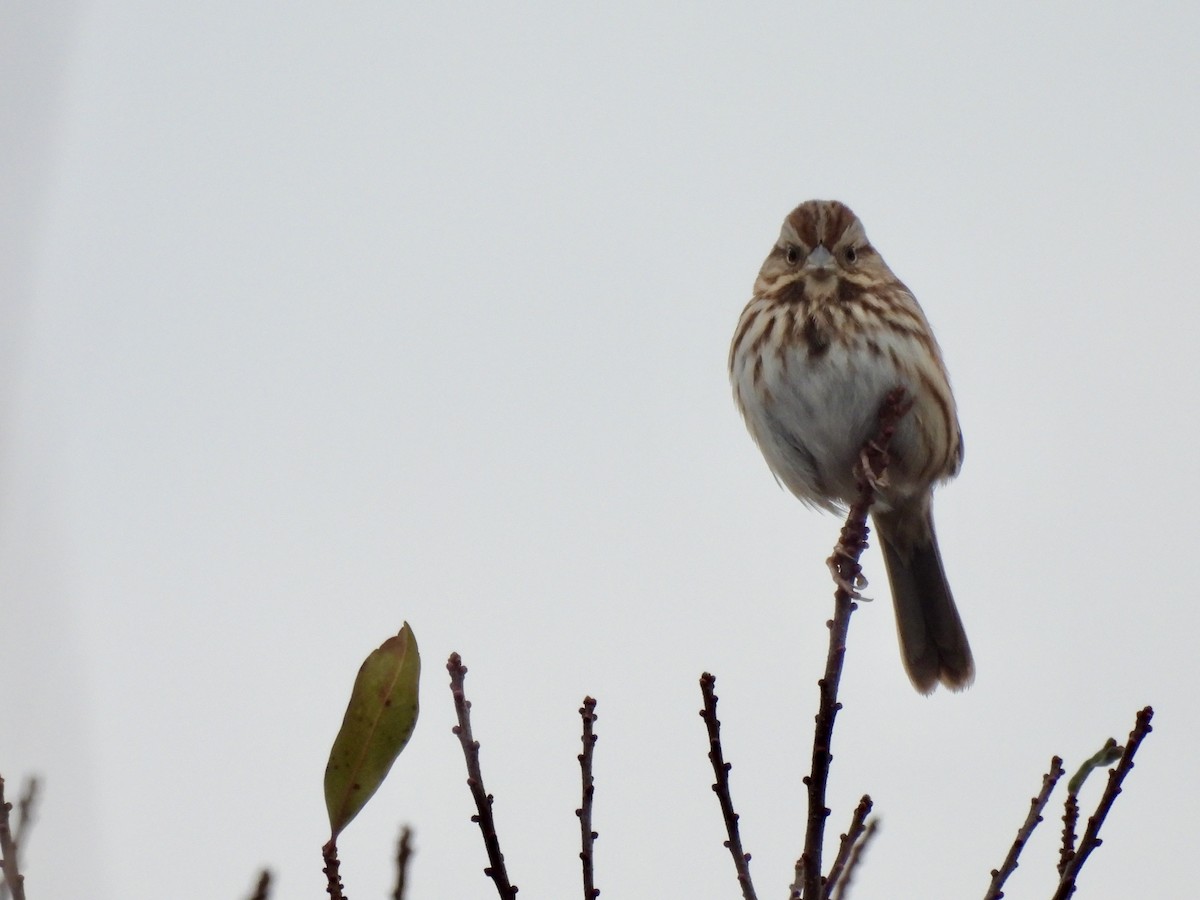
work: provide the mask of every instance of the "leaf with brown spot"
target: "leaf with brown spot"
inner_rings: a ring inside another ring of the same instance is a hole
[[[341,728],[332,746],[324,781],[325,796],[333,839],[349,824],[380,786],[411,736],[417,720],[420,659],[415,637],[407,621],[398,634],[388,639],[367,657],[359,670]]]

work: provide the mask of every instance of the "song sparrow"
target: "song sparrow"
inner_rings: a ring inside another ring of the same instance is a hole
[[[932,486],[957,474],[964,450],[954,402],[939,348],[915,298],[870,244],[860,221],[848,207],[836,201],[807,201],[790,213],[755,282],[754,295],[742,313],[730,348],[729,369],[735,399],[750,432],[778,480],[807,505],[833,511],[851,502],[857,494],[854,470],[864,443],[876,433],[878,412],[886,395],[897,386],[906,389],[913,406],[898,424],[889,448],[891,461],[872,514],[890,580],[903,663],[916,689],[927,694],[940,682],[952,689],[964,689],[975,677],[972,654],[944,572],[931,515]]]

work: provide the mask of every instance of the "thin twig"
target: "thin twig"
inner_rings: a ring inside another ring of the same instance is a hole
[[[1078,796],[1088,776],[1096,769],[1112,765],[1120,759],[1123,749],[1113,738],[1108,738],[1102,749],[1083,763],[1068,783],[1064,808],[1062,841],[1058,871],[1061,878],[1075,853],[1075,829],[1078,819]]]
[[[414,854],[412,846],[412,829],[407,825],[402,828],[397,845],[396,865],[397,881],[393,894],[393,900],[404,900],[407,880],[407,873],[411,859]]]
[[[488,855],[489,864],[483,873],[492,879],[502,900],[513,900],[519,889],[510,882],[496,832],[492,809],[494,797],[486,792],[483,783],[480,765],[479,743],[473,739],[470,722],[470,702],[465,698],[464,683],[467,670],[458,653],[451,653],[447,665],[458,724],[451,729],[458,736],[465,756],[468,773],[467,783],[475,802],[477,814],[471,819],[479,825]]]
[[[1049,772],[1043,776],[1042,788],[1039,794],[1030,801],[1030,810],[1000,868],[991,870],[992,879],[983,900],[999,900],[1004,896],[1002,888],[1007,879],[1018,866],[1019,856],[1035,828],[1042,820],[1042,813],[1057,782],[1064,773],[1061,757],[1053,756],[1051,762]]]
[[[731,853],[744,900],[757,900],[749,870],[751,855],[743,850],[738,825],[739,818],[734,809],[730,791],[729,775],[732,765],[724,760],[720,737],[720,724],[716,712],[718,699],[715,693],[716,677],[706,672],[699,678],[705,707],[699,712],[706,725],[710,746],[709,757],[716,780],[712,787],[718,798],[726,827],[727,839],[724,844]]]
[[[860,840],[855,843],[843,874],[836,888],[835,893],[830,900],[845,900],[849,895],[849,889],[869,845],[878,832],[879,824],[878,818],[872,818],[867,824]]]
[[[869,795],[863,795],[853,815],[850,827],[847,832],[841,835],[839,850],[825,882],[825,893],[826,897],[830,896],[835,888],[848,862],[851,853],[865,829],[866,818],[870,814],[873,804]]]
[[[18,850],[10,826],[9,814],[13,805],[6,801],[4,795],[4,780],[0,776],[0,858],[0,870],[14,900],[25,900],[24,883],[24,876],[20,873],[18,865]]]
[[[1064,805],[1062,840],[1060,851],[1060,857],[1057,869],[1060,877],[1064,874],[1067,866],[1075,854],[1076,828],[1079,811],[1076,794],[1068,792]]]
[[[1099,831],[1116,798],[1120,794],[1123,780],[1133,768],[1133,758],[1142,741],[1152,730],[1151,724],[1153,709],[1148,705],[1137,714],[1135,726],[1131,733],[1115,768],[1109,770],[1109,778],[1095,813],[1089,818],[1088,825],[1075,854],[1066,866],[1052,900],[1067,900],[1075,891],[1078,874],[1090,853],[1100,845]]]
[[[339,872],[340,863],[337,853],[336,838],[332,838],[322,847],[323,859],[325,864],[323,871],[327,879],[326,890],[332,900],[347,900]]]
[[[843,667],[850,616],[856,607],[854,601],[864,583],[860,561],[869,533],[867,517],[875,498],[876,486],[884,482],[889,461],[888,450],[896,425],[912,405],[904,388],[896,388],[888,394],[880,409],[878,433],[864,446],[856,472],[860,493],[850,508],[838,542],[828,562],[836,585],[834,618],[827,623],[830,633],[824,677],[818,682],[820,697],[813,743],[811,774],[803,778],[808,790],[808,817],[804,849],[796,868],[796,880],[791,887],[791,899],[819,900],[823,897],[822,854],[825,823],[830,811],[825,804],[830,763],[832,759],[831,744],[836,715],[841,708],[837,694]]]
[[[582,721],[582,751],[578,757],[581,769],[582,796],[581,807],[575,811],[580,820],[581,840],[581,860],[584,900],[593,900],[601,894],[594,883],[594,842],[599,835],[592,828],[592,818],[594,791],[593,764],[594,747],[597,739],[592,727],[598,717],[595,713],[596,700],[589,696],[584,698],[582,706],[579,710]]]
[[[263,869],[260,874],[253,893],[250,896],[249,900],[268,900],[270,895],[271,875],[269,870]]]
[[[19,852],[26,847],[26,842],[33,823],[35,806],[40,792],[40,780],[35,776],[28,776],[25,781],[22,792],[17,804],[17,817],[14,836],[14,840]]]

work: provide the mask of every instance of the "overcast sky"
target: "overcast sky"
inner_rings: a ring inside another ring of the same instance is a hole
[[[585,693],[598,697],[596,882],[608,898],[738,897],[708,767],[697,676],[716,673],[735,797],[760,896],[784,896],[803,839],[803,785],[833,592],[824,563],[840,521],[805,509],[775,484],[732,404],[724,363],[733,327],[785,213],[809,197],[842,199],[925,308],[946,353],[966,438],[965,468],[935,502],[943,555],[976,656],[978,680],[965,694],[916,695],[900,667],[881,557],[865,556],[874,597],[853,617],[831,782],[831,840],[867,791],[883,821],[856,896],[981,897],[1056,752],[1073,768],[1153,703],[1156,723],[1081,879],[1079,897],[1183,896],[1194,884],[1197,645],[1197,239],[1200,222],[1200,13],[1181,4],[525,4],[14,3],[0,11],[0,770],[13,788],[27,772],[45,777],[45,797],[25,858],[30,898],[241,898],[266,864],[283,898],[322,896],[323,768],[360,660],[408,620],[425,656],[421,722],[388,782],[340,842],[350,896],[384,896],[400,823],[417,831],[410,898],[493,897],[456,741],[444,659],[461,651],[503,847],[523,898],[578,896],[578,706]],[[1009,898],[1049,897],[1059,831],[1057,802],[1005,892]]]

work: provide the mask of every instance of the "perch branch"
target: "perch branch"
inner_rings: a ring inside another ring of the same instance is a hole
[[[832,735],[836,716],[841,707],[837,697],[843,667],[850,616],[856,606],[853,600],[861,599],[858,590],[865,585],[860,562],[869,534],[867,518],[879,485],[884,483],[889,462],[888,448],[897,424],[912,405],[905,389],[897,388],[888,394],[880,408],[877,434],[864,446],[856,471],[859,493],[851,505],[837,544],[828,562],[836,586],[834,618],[826,623],[830,633],[825,673],[818,683],[820,697],[813,743],[811,773],[803,779],[808,791],[808,817],[804,849],[797,863],[796,881],[792,885],[790,895],[792,899],[819,900],[823,897],[822,852],[825,824],[830,811],[825,804],[830,763]]]

